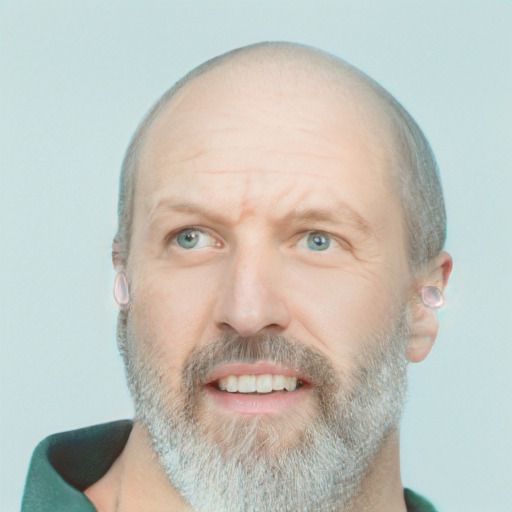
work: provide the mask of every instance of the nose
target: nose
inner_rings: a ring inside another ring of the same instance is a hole
[[[280,266],[279,255],[262,249],[251,244],[251,246],[239,250],[234,254],[226,273],[224,280],[225,285],[221,288],[216,306],[215,316],[217,325],[220,329],[231,328],[244,337],[253,335],[264,329],[269,328],[283,330],[289,325],[290,315],[285,298],[285,291],[282,285],[283,274]]]

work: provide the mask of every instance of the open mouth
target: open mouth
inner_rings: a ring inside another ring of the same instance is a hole
[[[240,413],[253,414],[274,413],[297,405],[306,398],[312,386],[310,382],[295,370],[268,363],[257,363],[253,364],[241,363],[232,363],[216,368],[208,377],[204,386],[205,390],[219,407]]]

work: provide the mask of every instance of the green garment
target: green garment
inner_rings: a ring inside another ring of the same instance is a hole
[[[105,474],[124,448],[132,428],[132,421],[124,420],[53,435],[42,441],[36,448],[32,457],[26,482],[21,512],[95,512],[95,508],[82,491],[97,481]],[[436,512],[435,508],[424,498],[406,488],[404,494],[408,512]]]

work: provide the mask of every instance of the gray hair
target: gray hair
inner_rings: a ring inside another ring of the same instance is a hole
[[[313,71],[330,76],[340,72],[373,92],[381,102],[393,125],[401,163],[398,179],[404,226],[407,239],[407,254],[410,273],[419,273],[425,265],[442,250],[446,237],[446,214],[440,178],[434,155],[426,138],[419,126],[401,104],[379,84],[356,68],[337,57],[317,49],[293,43],[265,42],[240,48],[211,59],[200,65],[183,77],[161,97],[141,122],[131,140],[122,165],[120,180],[118,208],[118,229],[114,239],[113,256],[123,266],[129,254],[135,187],[140,155],[150,128],[177,92],[195,78],[239,56],[251,53],[263,58],[269,55],[273,58],[296,59],[306,54],[321,62]]]

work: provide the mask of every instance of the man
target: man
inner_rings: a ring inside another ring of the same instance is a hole
[[[312,48],[286,43],[266,43],[238,49],[201,65],[166,93],[139,127],[128,150],[122,170],[119,206],[119,228],[113,244],[113,262],[117,273],[114,293],[119,304],[118,341],[136,411],[134,423],[121,422],[50,437],[34,453],[22,510],[175,511],[367,511],[394,512],[435,510],[427,501],[401,485],[398,424],[406,389],[406,362],[419,362],[428,355],[438,331],[437,310],[453,264],[450,256],[442,250],[445,238],[445,210],[434,158],[421,131],[402,107],[378,84],[343,61]]]

